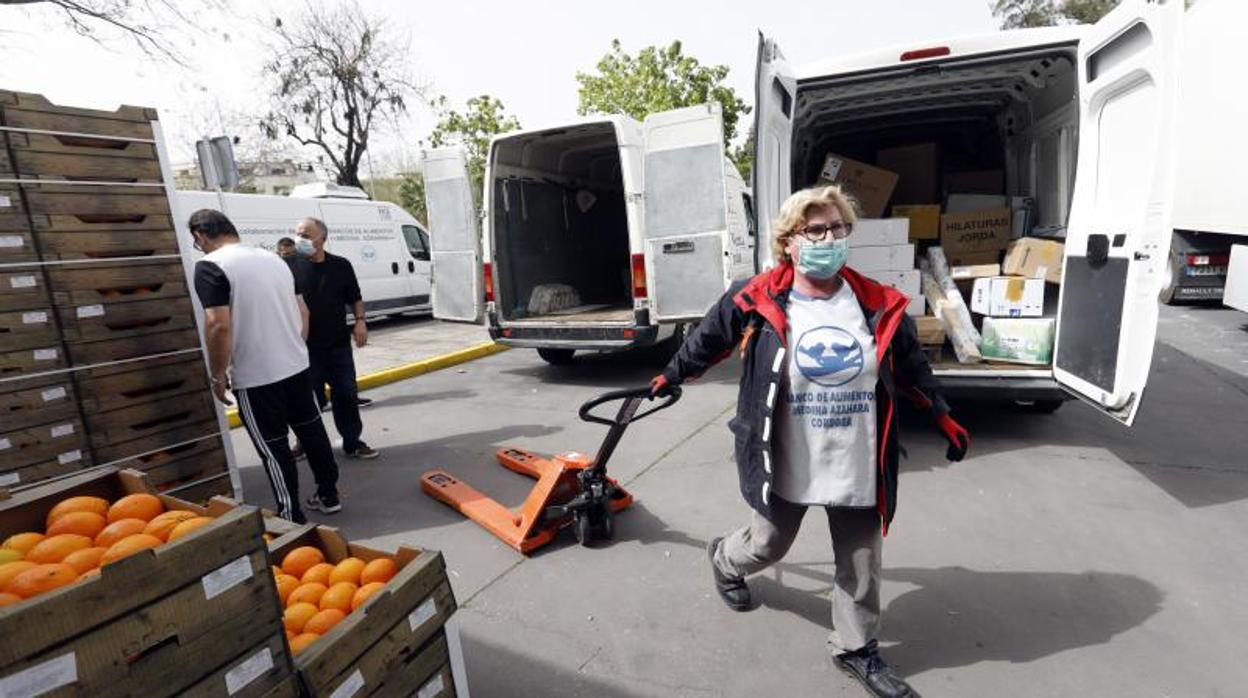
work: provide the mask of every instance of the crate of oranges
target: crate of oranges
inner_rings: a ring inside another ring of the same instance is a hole
[[[293,674],[276,587],[269,567],[260,511],[252,507],[200,507],[154,492],[142,472],[102,468],[17,493],[0,502],[0,646],[0,695],[98,696],[131,695],[269,696],[288,691]]]
[[[305,694],[312,698],[381,695],[454,696],[454,688],[449,679],[449,658],[443,626],[456,607],[441,553],[402,547],[392,554],[347,541],[335,527],[311,526],[279,537],[269,545],[275,583],[284,608],[283,623]]]

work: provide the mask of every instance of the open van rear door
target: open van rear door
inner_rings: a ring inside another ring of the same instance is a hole
[[[1127,0],[1096,24],[1081,38],[1078,53],[1080,124],[1077,177],[1068,225],[1056,340],[1054,374],[1060,384],[1101,411],[1128,425],[1134,420],[1149,373],[1158,321],[1158,292],[1162,285],[1171,238],[1174,170],[1175,64],[1179,26],[1184,8],[1182,0],[1163,3]]]
[[[431,245],[431,289],[433,314],[436,319],[472,322],[481,322],[483,313],[483,296],[481,282],[481,247],[465,152],[460,146],[424,151],[422,160]]]
[[[775,262],[771,257],[770,235],[771,223],[775,218],[783,201],[792,193],[791,172],[792,125],[796,88],[796,79],[775,42],[760,33],[756,72],[755,105],[755,158],[753,172],[753,199],[758,237],[755,250],[758,270],[773,266]]]
[[[645,253],[652,318],[662,321],[700,319],[727,288],[726,240],[727,229],[722,113],[718,102],[651,114],[644,119],[644,219]]]

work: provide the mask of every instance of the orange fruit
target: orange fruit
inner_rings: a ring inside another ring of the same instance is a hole
[[[0,547],[16,550],[24,556],[36,545],[46,537],[44,534],[35,532],[25,532],[12,535],[6,539]]]
[[[110,523],[95,537],[94,542],[95,546],[108,548],[123,539],[132,535],[142,533],[147,523],[140,519],[122,519]]]
[[[65,557],[60,561],[71,566],[77,571],[79,575],[84,575],[89,571],[99,567],[103,556],[107,549],[103,547],[90,547],[80,550],[76,550]]]
[[[100,573],[100,569],[98,566],[88,570],[80,575],[79,580],[85,580],[94,577],[98,577]]]
[[[287,607],[283,614],[283,623],[285,628],[290,631],[297,634],[301,632],[308,621],[320,611],[314,604],[308,603],[294,603]]]
[[[142,532],[154,536],[166,542],[172,531],[179,523],[199,517],[193,511],[174,510],[165,512],[150,520]]]
[[[46,520],[48,527],[61,516],[73,512],[91,512],[106,518],[109,507],[108,501],[100,497],[88,496],[75,496],[63,500],[55,505],[48,514]]]
[[[320,611],[306,622],[304,628],[304,632],[322,635],[328,632],[335,626],[345,618],[346,614],[342,611],[338,609],[326,609]]]
[[[367,584],[373,582],[387,582],[397,574],[398,568],[395,562],[389,558],[377,558],[367,563],[360,575],[360,584]]]
[[[330,587],[320,599],[319,606],[320,610],[337,609],[345,614],[350,612],[352,599],[359,587],[355,584],[350,582],[340,582]]]
[[[144,550],[154,548],[164,544],[160,539],[150,535],[139,533],[125,538],[109,547],[101,558],[101,566],[109,564]]]
[[[85,536],[93,540],[107,525],[107,521],[104,516],[93,512],[78,511],[66,513],[59,517],[49,525],[46,532],[49,537],[62,534],[73,534]]]
[[[72,534],[61,534],[47,537],[27,552],[25,559],[38,564],[59,563],[70,553],[92,547],[92,540],[88,536]]]
[[[9,563],[0,567],[0,592],[6,591],[9,583],[20,574],[39,566],[35,563],[27,561],[18,561]]]
[[[357,609],[361,606],[378,591],[386,585],[382,582],[372,582],[359,587],[354,594],[351,601],[351,610],[353,611]]]
[[[343,560],[336,565],[330,576],[329,581],[330,586],[342,582],[349,582],[359,585],[361,574],[366,565],[365,561],[355,557],[350,557]]]
[[[0,592],[0,607],[2,607],[23,601],[22,597],[6,592]]]
[[[275,577],[276,586],[282,606],[285,607],[288,599],[292,592],[299,586],[300,582],[298,579],[290,575],[280,574]]]
[[[23,553],[17,550],[6,548],[0,548],[0,565],[6,564],[24,559]]]
[[[302,633],[290,640],[290,648],[293,655],[297,656],[321,636],[314,633]]]
[[[160,499],[154,495],[145,493],[135,493],[123,497],[112,504],[109,508],[107,515],[109,523],[124,519],[135,518],[148,522],[165,511],[164,506]]]
[[[289,595],[287,603],[290,605],[306,602],[318,607],[321,598],[328,589],[324,584],[314,582],[306,584],[301,584]]]
[[[307,570],[300,578],[301,583],[311,583],[315,582],[330,586],[329,579],[331,574],[334,569],[334,565],[327,563],[318,563]]]
[[[215,519],[211,517],[202,516],[198,516],[178,523],[168,534],[167,542],[171,543],[187,535],[200,528],[212,523]]]
[[[288,629],[284,628],[284,632],[286,636],[288,643],[293,640],[296,635]]]
[[[290,551],[283,560],[281,566],[284,572],[293,576],[300,577],[315,565],[325,562],[324,554],[317,548],[310,546],[302,546]]]
[[[77,572],[67,564],[61,563],[51,563],[49,564],[40,564],[19,574],[9,582],[4,591],[24,598],[29,598],[62,587],[75,581],[78,576]]]

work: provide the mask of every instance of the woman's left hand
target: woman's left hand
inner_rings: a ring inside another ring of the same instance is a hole
[[[947,413],[941,415],[937,421],[937,425],[950,443],[947,453],[947,459],[955,462],[963,460],[969,448],[971,440],[967,430]]]

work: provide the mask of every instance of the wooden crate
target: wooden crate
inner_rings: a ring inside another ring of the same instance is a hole
[[[137,139],[150,141],[154,139],[151,121],[157,120],[156,109],[124,105],[113,111],[109,111],[69,107],[54,104],[42,95],[10,91],[0,91],[0,124],[12,128]]]
[[[279,627],[273,635],[246,652],[232,664],[223,667],[208,677],[178,695],[182,698],[214,698],[218,697],[241,698],[298,698],[298,680],[292,676],[284,676],[272,670],[281,661],[288,661],[280,656],[286,651],[283,630]]]
[[[194,310],[189,296],[172,299],[138,300],[125,302],[103,303],[58,308],[61,331],[65,340],[70,343],[121,338],[195,327]],[[0,316],[0,332],[3,332],[3,320]]]
[[[177,255],[179,251],[174,225],[171,215],[142,215],[122,217],[120,222],[102,221],[92,218],[85,220],[75,215],[40,215],[31,217],[31,237],[37,241],[42,260],[70,260],[103,259],[122,257],[148,257],[158,255]]]
[[[38,261],[40,257],[35,246],[34,234],[29,225],[27,217],[23,214],[4,213],[4,208],[0,208],[0,264],[8,264]],[[0,153],[0,160],[4,155]]]
[[[31,216],[51,215],[74,216],[85,221],[99,223],[132,223],[145,221],[147,216],[171,214],[164,186],[130,186],[98,184],[33,183],[19,185],[24,196],[26,209]]]
[[[293,673],[281,621],[281,609],[263,545],[261,514],[253,507],[239,507],[223,512],[216,521],[175,542],[139,553],[104,567],[99,575],[24,602],[0,608],[0,682],[19,685],[23,679],[41,678],[50,696],[172,695],[211,684],[254,656],[261,645],[270,646],[272,665],[242,688],[258,696],[279,685]],[[139,472],[104,469],[15,494],[0,503],[0,534],[42,529],[48,511],[58,501],[72,495],[96,495],[112,500],[129,493],[152,490]],[[166,507],[211,513],[163,495]]]
[[[116,444],[98,445],[92,447],[99,463],[106,464],[128,459],[142,454],[159,453],[172,446],[186,442],[200,439],[209,434],[219,432],[218,422],[214,418],[182,425],[163,432],[156,433],[137,439]]]
[[[456,695],[449,655],[448,642],[444,632],[440,630],[417,650],[406,655],[402,662],[392,668],[387,677],[369,696],[416,696],[420,698],[450,698]]]
[[[0,312],[0,345],[7,350],[14,350],[37,347],[56,346],[60,340],[55,314],[50,307],[29,310]]]
[[[37,309],[50,306],[51,300],[42,270],[33,268],[18,268],[0,269],[0,311]]]
[[[228,461],[218,432],[200,440],[171,447],[158,452],[123,460],[116,466],[143,471],[156,490],[167,491],[223,474],[228,474]]]
[[[0,147],[7,141],[8,157],[0,159],[0,178],[63,181],[95,181],[137,183],[161,183],[162,175],[154,143],[88,135],[52,134],[16,131],[0,132]]]
[[[46,481],[79,472],[92,466],[92,458],[88,451],[81,449],[75,449],[59,455],[53,459],[0,472],[0,487],[16,490],[21,490],[42,484]]]
[[[65,368],[68,360],[65,351],[58,345],[7,351],[0,351],[0,380],[19,377],[31,376],[49,371]]]
[[[90,412],[86,417],[93,445],[114,445],[193,424],[209,421],[216,417],[211,394],[205,391],[181,396],[175,400],[148,402],[105,412]]]
[[[0,471],[10,471],[20,467],[53,460],[67,453],[86,450],[85,434],[80,420],[76,415],[62,421],[10,430],[6,425],[0,433]]]
[[[0,417],[3,421],[3,429],[16,429],[56,421],[61,421],[78,415],[76,400],[77,393],[69,373],[58,373],[22,380],[0,382]]]
[[[94,412],[111,410],[157,400],[163,400],[183,394],[208,391],[209,387],[206,368],[200,353],[171,356],[120,367],[104,367],[79,371],[75,376],[84,410]]]
[[[87,306],[104,303],[126,301],[187,298],[188,294],[184,271],[180,259],[89,264],[57,265],[46,267],[53,303],[60,307]]]
[[[198,350],[200,345],[198,332],[192,328],[123,338],[88,342],[78,342],[68,346],[69,361],[75,366],[84,366],[137,359],[145,356],[173,352],[196,353],[190,350]]]
[[[397,680],[396,672],[402,672],[411,657],[439,632],[456,607],[442,556],[439,552],[402,547],[393,555],[346,541],[336,528],[316,525],[281,536],[269,544],[271,564],[279,565],[286,553],[299,546],[312,545],[322,550],[328,562],[335,563],[352,556],[367,560],[383,556],[393,557],[400,568],[398,574],[367,602],[304,651],[295,661],[306,694],[310,697],[374,694],[384,682]],[[360,684],[353,694],[345,691],[343,684]]]

